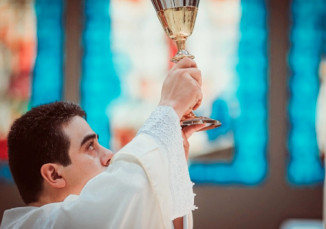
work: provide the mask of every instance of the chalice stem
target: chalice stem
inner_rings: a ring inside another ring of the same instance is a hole
[[[185,45],[186,39],[178,39],[177,41],[176,39],[176,43],[178,50],[178,51],[183,50],[185,50]]]
[[[182,59],[182,58],[187,57],[193,59],[194,59],[194,56],[187,51],[185,47],[186,39],[187,38],[180,38],[182,39],[177,39],[175,40],[178,50],[177,54],[170,60],[175,63],[176,63]]]

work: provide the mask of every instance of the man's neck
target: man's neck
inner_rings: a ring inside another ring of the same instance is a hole
[[[65,201],[63,200],[68,196],[66,195],[65,195],[57,193],[56,195],[44,195],[46,194],[41,195],[37,201],[26,204],[29,206],[39,207],[43,206],[47,204],[59,202]]]
[[[40,198],[39,200],[28,204],[28,206],[40,207],[45,205],[48,204],[58,202],[62,202],[59,200],[52,200],[49,198]]]
[[[27,206],[38,207],[40,207],[48,203],[43,203],[39,201],[36,202],[34,202],[27,204]]]

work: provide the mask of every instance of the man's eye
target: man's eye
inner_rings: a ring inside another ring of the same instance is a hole
[[[88,145],[87,149],[89,150],[93,150],[94,148],[94,142],[92,142]]]

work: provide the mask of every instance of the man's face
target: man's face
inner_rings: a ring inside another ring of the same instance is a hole
[[[68,136],[70,143],[69,151],[69,156],[71,160],[71,164],[63,168],[63,175],[66,181],[66,186],[71,194],[79,194],[82,189],[89,180],[100,173],[104,171],[109,164],[112,157],[113,157],[113,153],[109,150],[101,146],[98,141],[98,135],[93,131],[85,120],[79,116],[75,116],[68,124],[63,127],[63,131],[66,136]]]

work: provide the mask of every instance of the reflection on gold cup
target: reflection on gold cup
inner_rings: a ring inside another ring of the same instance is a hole
[[[158,17],[168,37],[172,39],[176,42],[178,50],[177,54],[173,57],[171,61],[176,63],[177,62],[184,57],[194,58],[185,48],[185,44],[187,37],[191,35],[195,24],[198,8],[199,0],[191,0],[185,1],[177,0],[173,1],[165,0],[152,0],[154,7],[157,12]]]

